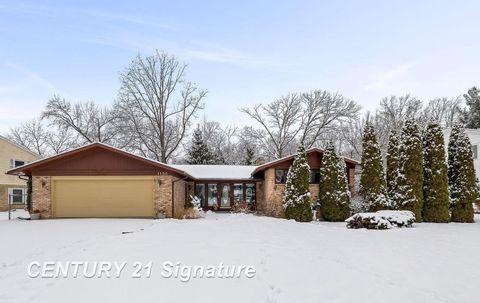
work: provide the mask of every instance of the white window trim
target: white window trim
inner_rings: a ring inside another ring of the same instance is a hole
[[[11,160],[10,158],[10,168],[12,168],[12,169],[17,167],[21,167],[19,166],[15,166],[15,162],[17,161],[21,161],[25,163],[23,165],[29,164],[27,163],[29,162],[25,160],[12,158]]]
[[[26,189],[24,188],[8,188],[7,200],[9,204],[25,204],[26,202]],[[10,201],[10,197],[13,196],[13,191],[15,190],[21,190],[22,192],[22,202],[15,202],[15,203]]]

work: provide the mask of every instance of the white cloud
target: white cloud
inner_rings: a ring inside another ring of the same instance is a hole
[[[183,51],[183,56],[189,59],[200,60],[221,63],[225,63],[240,66],[248,66],[252,67],[257,66],[279,66],[284,65],[278,61],[273,60],[268,58],[264,58],[246,53],[241,51],[221,48],[207,50],[203,49],[188,49]]]

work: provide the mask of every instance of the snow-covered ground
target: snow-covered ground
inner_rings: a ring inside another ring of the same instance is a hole
[[[209,214],[205,219],[191,220],[93,219],[45,220],[35,221],[7,220],[7,213],[0,213],[0,302],[188,302],[422,302],[480,302],[480,224],[417,224],[412,228],[381,231],[371,230],[348,230],[343,223],[298,223],[285,220],[249,215]],[[27,267],[31,261],[126,261],[131,265],[134,261],[153,262],[151,278],[131,278],[128,274],[117,278],[28,278]],[[216,265],[221,262],[227,265],[255,265],[257,273],[253,279],[193,279],[189,282],[164,278],[160,275],[161,265],[165,261],[180,262],[185,265]]]

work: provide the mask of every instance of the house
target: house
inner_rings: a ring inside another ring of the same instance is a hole
[[[465,132],[469,138],[472,146],[472,151],[476,176],[480,181],[480,160],[478,157],[479,148],[480,144],[480,129],[465,129]],[[448,129],[444,129],[443,134],[444,132],[445,150],[447,154],[448,152],[448,144],[451,131],[451,128],[446,128]]]
[[[180,217],[185,205],[191,195],[199,196],[203,209],[230,210],[238,202],[271,216],[282,217],[283,213],[281,200],[287,171],[294,159],[293,155],[258,166],[200,165],[170,165],[142,157],[102,143],[94,143],[25,165],[8,171],[8,175],[21,175],[32,178],[32,197],[33,209],[40,211],[42,218],[79,217],[155,217],[161,214],[167,217]],[[307,151],[308,160],[311,167],[311,181],[312,203],[318,196],[319,169],[323,152],[321,149],[314,148]],[[353,160],[345,159],[350,188],[353,188],[355,166],[359,163]]]
[[[25,206],[26,198],[26,180],[18,178],[17,176],[5,175],[1,174],[0,177],[0,211],[4,211],[8,209],[9,201],[12,208],[22,208]],[[3,171],[21,166],[29,162],[39,159],[40,157],[36,154],[20,146],[8,139],[0,135],[0,168]]]

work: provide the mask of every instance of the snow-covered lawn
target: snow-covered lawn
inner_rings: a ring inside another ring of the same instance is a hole
[[[203,220],[83,219],[26,221],[18,220],[7,221],[7,213],[0,213],[0,302],[154,302],[401,302],[480,302],[480,224],[416,224],[412,229],[374,230],[348,230],[343,223],[297,223],[285,220],[249,215],[211,214]],[[127,261],[130,266],[134,261],[153,262],[151,277],[134,279],[127,275],[117,278],[28,278],[27,265],[33,261]],[[217,265],[221,262],[228,265],[255,265],[257,272],[253,279],[193,279],[189,282],[164,278],[159,274],[164,261],[180,262],[185,265]]]

